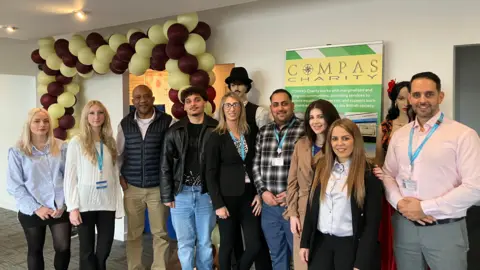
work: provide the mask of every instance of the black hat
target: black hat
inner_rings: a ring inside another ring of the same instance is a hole
[[[248,73],[246,69],[243,67],[234,67],[231,71],[230,75],[225,81],[226,84],[229,85],[233,82],[238,81],[244,83],[245,85],[249,85],[253,82],[252,81],[248,76]]]

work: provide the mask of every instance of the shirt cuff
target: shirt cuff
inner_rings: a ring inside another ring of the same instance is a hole
[[[421,201],[420,204],[423,211],[425,215],[428,215],[433,216],[437,213],[434,212],[438,209],[438,206],[434,198],[429,200]]]

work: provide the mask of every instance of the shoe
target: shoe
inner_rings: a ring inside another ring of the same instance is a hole
[[[73,226],[71,232],[71,237],[72,239],[78,237],[78,228],[75,226]]]

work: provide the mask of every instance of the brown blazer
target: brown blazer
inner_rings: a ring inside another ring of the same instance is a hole
[[[289,170],[287,192],[287,208],[283,215],[287,221],[291,216],[302,217],[305,215],[307,203],[312,182],[314,175],[315,169],[314,167],[323,155],[322,151],[319,152],[312,158],[312,144],[308,137],[304,136],[298,140],[295,146]]]

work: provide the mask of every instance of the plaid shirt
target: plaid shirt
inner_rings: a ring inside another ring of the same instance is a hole
[[[256,187],[257,191],[260,195],[265,191],[269,191],[276,195],[287,190],[287,181],[292,155],[294,151],[294,146],[298,139],[304,135],[304,122],[294,116],[292,119],[293,123],[290,122],[281,129],[278,136],[281,141],[283,135],[287,132],[282,148],[281,154],[277,154],[278,145],[279,143],[275,135],[275,129],[278,129],[276,123],[272,122],[264,126],[259,130],[256,141],[256,151],[253,168],[254,183]],[[283,166],[273,166],[272,164],[273,158],[283,157]],[[289,128],[289,124],[292,124]]]

